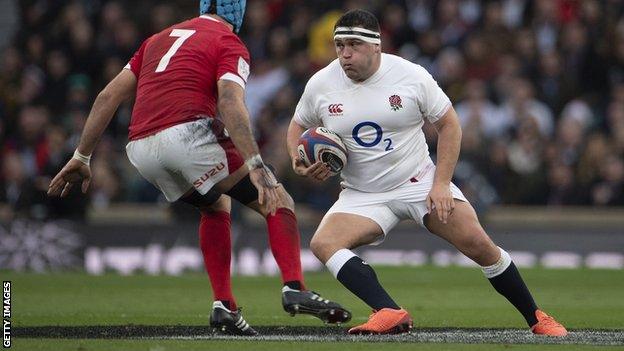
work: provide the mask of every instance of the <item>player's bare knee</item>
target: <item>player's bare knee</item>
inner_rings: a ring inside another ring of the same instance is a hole
[[[310,250],[314,253],[316,257],[320,259],[319,255],[323,249],[324,246],[323,239],[320,239],[317,235],[313,236],[310,242]]]
[[[333,250],[335,243],[326,236],[324,235],[314,235],[310,242],[310,248],[316,257],[323,262],[326,262],[333,253],[332,249],[334,252],[338,250]]]
[[[284,188],[280,183],[277,193],[278,194],[277,207],[279,209],[288,209],[294,213],[295,210],[294,201],[287,191]],[[260,205],[258,201],[255,201],[247,205],[248,207],[254,210],[260,214],[264,217],[268,217],[269,213],[265,205]]]
[[[462,243],[463,247],[463,251],[472,258],[473,257],[478,256],[482,250],[483,243],[481,239],[476,235],[473,235],[468,238]]]
[[[492,256],[499,253],[491,250],[495,247],[487,235],[483,234],[484,235],[473,235],[462,243],[461,251],[467,256],[477,263],[481,265],[488,265],[492,260]]]
[[[260,205],[258,200],[253,201],[253,202],[246,204],[247,207],[253,210],[265,218],[269,215],[269,211],[267,209],[265,204]]]
[[[284,208],[289,210],[293,212],[295,211],[295,206],[294,201],[290,195],[281,184],[280,184],[277,191],[279,196],[278,201],[278,208]]]
[[[204,206],[199,207],[199,210],[202,215],[217,212],[224,212],[231,213],[231,199],[227,196],[221,196],[216,202],[210,205]]]

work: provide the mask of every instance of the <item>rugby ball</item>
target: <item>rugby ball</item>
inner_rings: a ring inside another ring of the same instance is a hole
[[[306,130],[299,139],[298,146],[298,152],[304,163],[308,167],[319,161],[327,163],[330,168],[330,175],[334,176],[340,173],[346,164],[347,160],[347,152],[344,144],[338,134],[324,127],[319,127]]]

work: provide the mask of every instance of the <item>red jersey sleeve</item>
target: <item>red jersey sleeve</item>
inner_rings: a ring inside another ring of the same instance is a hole
[[[149,38],[144,41],[140,47],[135,53],[128,63],[124,68],[132,71],[136,77],[138,80],[138,78],[140,74],[142,64],[146,45],[149,40]]]
[[[233,34],[224,37],[221,41],[217,65],[217,80],[224,79],[233,81],[245,88],[246,83],[250,72],[250,56],[248,50],[239,38]]]

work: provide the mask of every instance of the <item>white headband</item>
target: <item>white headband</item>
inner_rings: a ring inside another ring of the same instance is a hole
[[[358,39],[369,43],[376,44],[381,44],[380,33],[374,31],[359,27],[337,27],[334,32],[334,39]]]

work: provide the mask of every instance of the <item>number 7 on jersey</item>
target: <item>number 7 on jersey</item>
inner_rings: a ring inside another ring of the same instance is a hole
[[[154,72],[158,73],[165,71],[171,59],[186,40],[192,36],[196,32],[195,30],[175,29],[171,31],[170,37],[176,37],[178,38],[167,52],[162,58],[159,63],[159,64]]]

